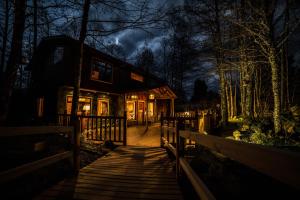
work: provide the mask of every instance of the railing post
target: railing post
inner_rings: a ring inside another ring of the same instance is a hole
[[[161,143],[161,147],[164,147],[164,143],[162,139],[162,137],[164,137],[163,123],[163,119],[164,121],[163,116],[163,112],[161,112],[161,118],[160,116],[161,126],[161,135],[160,139]]]
[[[196,118],[194,126],[196,132],[197,130],[199,133],[200,128],[199,130],[200,121],[199,117],[200,117],[197,110],[196,109],[195,116],[195,120]]]
[[[123,145],[126,146],[127,144],[127,113],[128,112],[124,111],[124,116],[123,120],[124,118],[123,129]]]
[[[74,128],[73,145],[73,169],[75,174],[77,174],[79,172],[80,168],[80,121],[78,117],[76,117],[76,120],[74,122]]]
[[[180,140],[179,131],[179,121],[177,121],[176,128],[176,179],[179,180],[180,174],[180,143],[179,138]]]

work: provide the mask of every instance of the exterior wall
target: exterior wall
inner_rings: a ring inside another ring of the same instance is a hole
[[[124,108],[124,103],[123,96],[121,95],[117,95],[104,93],[99,91],[91,92],[85,91],[81,91],[79,97],[84,97],[91,98],[91,115],[97,115],[98,109],[98,100],[108,100],[109,104],[109,111],[108,115],[112,115],[123,116]],[[66,100],[68,96],[72,96],[73,92],[72,89],[64,87],[60,87],[58,90],[57,108],[57,112],[60,114],[67,113],[67,100]]]

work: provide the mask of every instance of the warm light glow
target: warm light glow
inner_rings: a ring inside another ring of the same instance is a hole
[[[133,101],[127,101],[127,119],[132,120],[136,119],[135,106],[135,102]]]
[[[138,74],[131,72],[131,79],[134,80],[141,82],[144,82],[144,77]]]
[[[136,95],[131,95],[131,99],[138,99],[138,96]]]
[[[154,94],[150,94],[149,97],[149,99],[154,99],[155,98]]]
[[[85,111],[89,111],[90,109],[90,105],[86,104],[83,106],[83,110]]]

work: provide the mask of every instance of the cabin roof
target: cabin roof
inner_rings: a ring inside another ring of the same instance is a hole
[[[171,90],[167,83],[163,80],[149,72],[145,72],[144,70],[140,68],[136,68],[133,64],[128,63],[101,51],[86,44],[84,44],[85,51],[96,54],[100,56],[104,59],[114,62],[116,67],[122,68],[131,72],[136,73],[145,77],[148,79],[148,86],[147,84],[148,89],[152,89],[167,86],[168,90],[172,91]],[[54,46],[57,45],[57,46],[62,45],[71,45],[78,44],[79,46],[79,41],[69,36],[65,35],[58,35],[54,36],[51,36],[43,38],[39,44],[36,51],[27,68],[27,70],[31,70],[36,56],[40,53],[43,48],[49,44]],[[135,91],[133,90],[139,91],[146,88],[140,86],[137,84],[134,86],[127,90]],[[171,96],[177,96],[173,93],[174,95]]]

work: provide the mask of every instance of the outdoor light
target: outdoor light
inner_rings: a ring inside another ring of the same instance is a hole
[[[90,109],[90,105],[87,105],[87,104],[83,106],[83,110],[85,111],[89,111]]]
[[[131,99],[137,99],[138,98],[137,95],[133,95],[132,94]]]
[[[155,98],[154,94],[150,94],[149,97],[149,99],[154,99]]]

